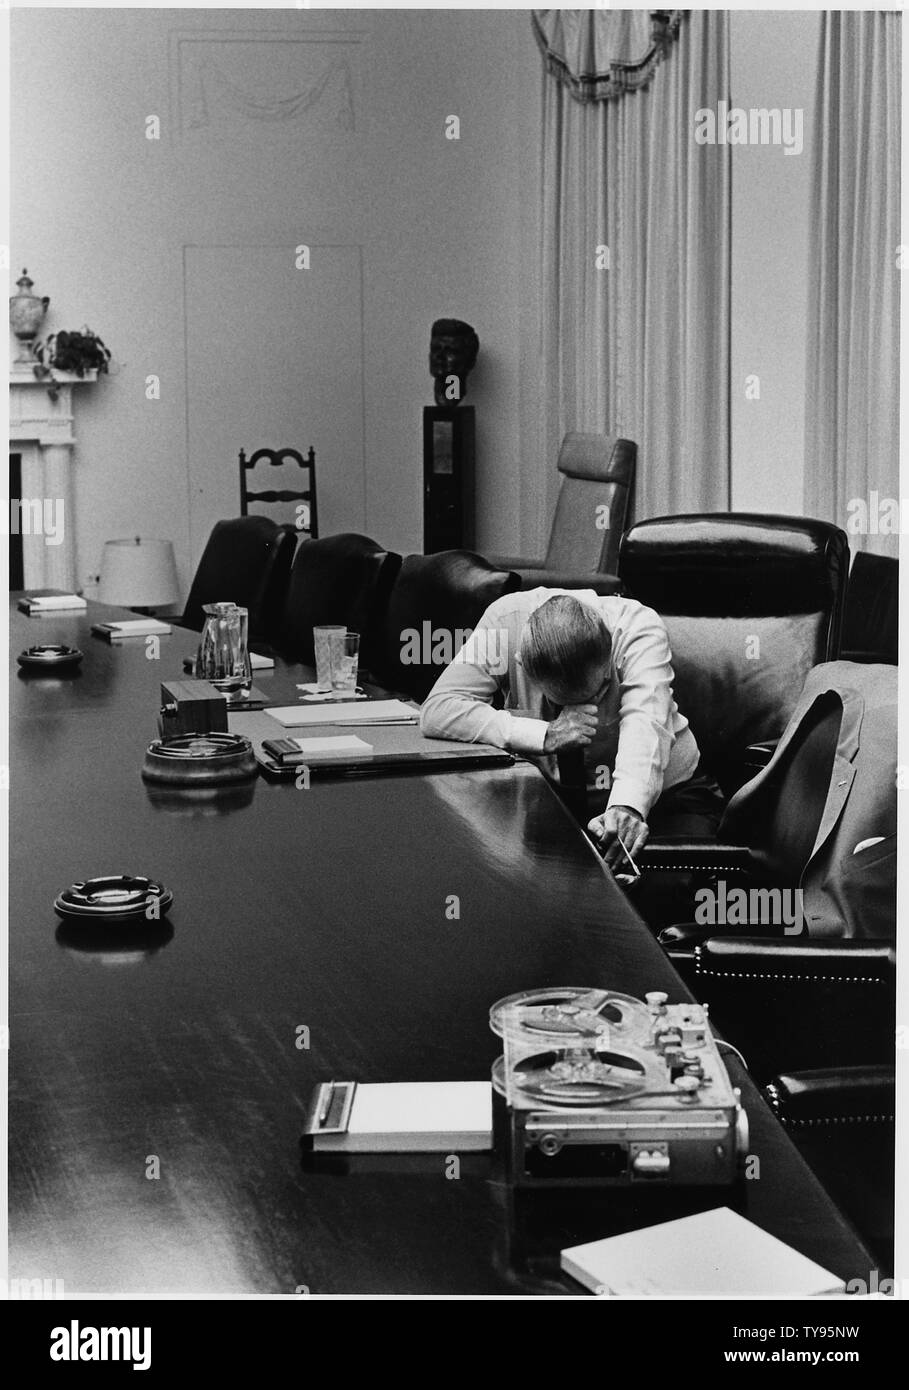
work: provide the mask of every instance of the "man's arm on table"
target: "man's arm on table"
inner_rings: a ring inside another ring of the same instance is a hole
[[[527,713],[493,709],[493,699],[506,683],[509,657],[516,650],[521,628],[520,616],[505,599],[497,601],[484,613],[472,635],[440,676],[421,708],[421,729],[424,735],[467,742],[486,743],[514,752],[532,755],[541,753],[549,726],[546,721]]]

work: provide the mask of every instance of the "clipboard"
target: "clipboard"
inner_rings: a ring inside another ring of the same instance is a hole
[[[342,754],[306,764],[279,764],[262,747],[265,739],[324,735],[328,737],[338,734],[338,726],[329,724],[291,728],[270,717],[267,710],[259,712],[228,712],[229,730],[250,738],[261,771],[268,779],[294,781],[303,767],[307,767],[312,778],[364,777],[400,773],[421,773],[510,766],[515,760],[512,754],[489,745],[460,743],[422,736],[418,725],[369,726],[368,735],[373,751],[370,757],[352,757]]]

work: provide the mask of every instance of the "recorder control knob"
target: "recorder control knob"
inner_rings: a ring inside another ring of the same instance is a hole
[[[668,1153],[655,1150],[641,1150],[635,1156],[632,1162],[632,1168],[635,1173],[648,1176],[658,1176],[668,1173],[670,1166],[670,1158]]]
[[[645,994],[644,998],[646,1003],[651,1010],[657,1012],[664,1012],[668,998],[668,994],[661,991],[653,991]]]

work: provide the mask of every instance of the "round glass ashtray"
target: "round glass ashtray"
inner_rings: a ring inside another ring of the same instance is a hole
[[[71,922],[82,921],[94,924],[157,921],[167,913],[173,901],[173,894],[160,883],[141,876],[121,875],[100,877],[77,882],[58,894],[53,906],[58,915]]]
[[[247,780],[257,775],[258,767],[251,741],[243,735],[217,732],[178,735],[156,740],[147,747],[141,775],[146,782],[176,785],[210,785]]]
[[[29,669],[58,668],[62,666],[74,666],[83,660],[82,650],[59,644],[38,644],[23,651],[17,657],[18,665]]]

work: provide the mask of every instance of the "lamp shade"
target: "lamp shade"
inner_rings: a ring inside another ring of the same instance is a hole
[[[172,543],[166,540],[137,538],[107,540],[104,545],[98,599],[103,603],[126,607],[163,607],[175,603],[180,596]]]

